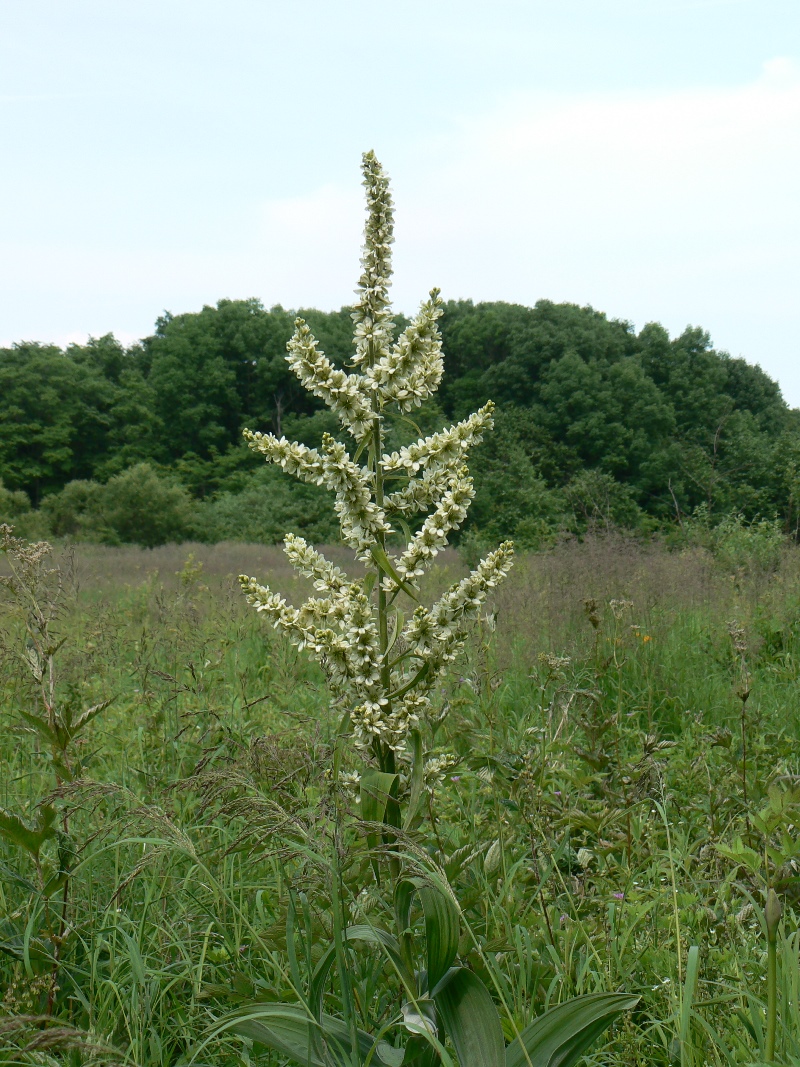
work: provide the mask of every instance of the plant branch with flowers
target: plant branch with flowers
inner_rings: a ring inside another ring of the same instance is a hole
[[[513,544],[505,541],[429,607],[420,602],[420,579],[464,521],[475,492],[465,460],[493,424],[491,402],[461,422],[393,451],[387,451],[387,419],[405,419],[437,390],[443,374],[440,291],[433,289],[416,317],[397,338],[389,297],[393,235],[393,206],[387,176],[371,151],[362,158],[368,213],[354,321],[354,350],[349,371],[338,368],[324,355],[306,322],[298,317],[286,359],[303,386],[328,404],[353,442],[350,447],[326,433],[318,450],[270,433],[244,431],[250,447],[291,475],[332,490],[342,538],[365,566],[366,576],[355,581],[302,538],[288,533],[284,551],[296,571],[312,581],[315,593],[297,608],[251,576],[239,576],[248,602],[323,668],[340,721],[331,772],[335,795],[357,784],[373,869],[380,882],[380,863],[388,865],[389,880],[380,883],[391,898],[395,929],[349,924],[338,871],[331,880],[334,941],[321,955],[294,1005],[274,1002],[249,1005],[222,1021],[219,1030],[232,1029],[298,1063],[339,1067],[381,1062],[389,1066],[451,1064],[453,1055],[463,1067],[522,1067],[535,1061],[573,1064],[609,1021],[639,999],[621,994],[595,994],[561,1004],[530,1024],[506,1047],[496,1001],[477,975],[457,962],[463,915],[442,871],[414,863],[407,846],[424,817],[422,800],[440,783],[453,760],[446,754],[426,758],[422,735],[434,688],[462,650],[488,596],[513,565]],[[381,952],[402,998],[398,1014],[376,1036],[361,1031],[354,1004],[348,952],[359,942]],[[343,1019],[323,1012],[324,990],[336,973]],[[361,772],[343,772],[341,754],[349,745],[362,763]],[[414,903],[422,913],[425,937],[412,936]],[[494,993],[504,1008],[499,984]]]

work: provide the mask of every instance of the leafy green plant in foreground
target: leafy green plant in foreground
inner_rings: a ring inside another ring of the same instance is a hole
[[[218,1024],[218,1032],[232,1030],[301,1064],[416,1064],[453,1063],[448,1041],[462,1067],[513,1067],[573,1064],[618,1014],[635,1005],[639,997],[609,992],[580,997],[556,1006],[520,1030],[507,1010],[511,1041],[507,1047],[501,1018],[490,990],[477,973],[458,963],[464,917],[449,882],[424,848],[425,800],[442,780],[453,758],[426,752],[432,691],[462,648],[490,592],[511,568],[513,545],[505,541],[428,608],[419,603],[419,579],[466,515],[474,491],[464,460],[492,424],[491,403],[456,425],[388,453],[386,423],[402,421],[439,386],[443,368],[438,327],[442,307],[436,289],[396,342],[388,297],[393,218],[387,178],[372,152],[362,160],[369,212],[355,321],[353,372],[339,370],[324,356],[306,323],[298,318],[287,361],[303,385],[326,402],[357,443],[353,454],[327,433],[319,450],[269,434],[245,432],[251,447],[298,478],[334,490],[342,537],[365,566],[367,576],[354,582],[300,537],[286,536],[287,557],[318,591],[298,609],[251,577],[239,579],[251,604],[322,664],[340,721],[332,747],[329,801],[321,806],[313,851],[328,884],[322,892],[332,911],[332,940],[312,956],[312,904],[304,894],[288,916],[286,981],[294,1000],[247,1004]],[[385,922],[352,923],[353,900],[372,887],[382,896]],[[381,1029],[370,1034],[359,1027],[366,995],[383,1002]],[[355,946],[377,953],[381,964],[364,987]],[[326,988],[335,979],[341,1015],[325,1012]],[[348,790],[358,792],[360,819],[351,815],[345,801]],[[414,905],[422,911],[424,937],[414,934]],[[296,932],[295,912],[305,915],[306,937]],[[365,842],[360,868],[354,838]],[[318,841],[332,842],[326,860]],[[501,983],[492,981],[496,995],[503,1002]],[[390,548],[399,535],[403,550]]]
[[[107,700],[80,710],[71,699],[60,700],[56,683],[57,656],[65,641],[58,633],[58,620],[63,609],[66,581],[63,569],[49,564],[51,546],[46,542],[29,543],[13,536],[12,527],[0,524],[0,549],[5,557],[9,573],[0,577],[0,587],[21,619],[24,647],[0,641],[0,648],[23,666],[32,684],[30,705],[17,711],[22,731],[32,734],[50,766],[52,790],[79,777],[90,759],[80,748],[81,736],[90,722],[110,704]],[[33,822],[0,807],[0,837],[31,858],[36,872],[36,883],[29,881],[18,869],[5,869],[4,875],[29,891],[29,906],[23,914],[0,923],[0,951],[34,968],[46,993],[46,1010],[49,1015],[54,1005],[62,957],[72,932],[69,920],[70,881],[75,855],[67,809],[57,812],[51,797],[42,797]],[[55,845],[54,854],[46,861],[43,853],[47,845]]]

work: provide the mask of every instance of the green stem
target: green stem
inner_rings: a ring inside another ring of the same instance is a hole
[[[773,1062],[775,1053],[777,1012],[777,946],[775,937],[768,940],[767,983],[766,1035],[765,1046],[765,1058],[767,1062]]]
[[[377,585],[379,648],[381,664],[381,682],[384,692],[388,695],[391,683],[391,670],[388,660],[389,639],[387,594],[383,586],[382,573],[378,567],[377,576]],[[375,471],[375,498],[377,506],[382,510],[384,506],[383,472],[381,459],[382,453],[381,423],[376,409],[373,425],[373,440]],[[391,774],[395,773],[396,764],[394,751],[384,743],[381,747],[380,765],[383,771]],[[387,802],[384,817],[387,825],[395,828],[400,826],[400,812],[398,803],[390,797]],[[395,881],[399,878],[400,872],[399,860],[390,857],[389,864],[391,878]],[[385,552],[385,534],[381,530],[376,539],[381,549]],[[395,834],[384,834],[385,842],[390,843],[395,840]],[[391,707],[387,705],[387,712],[391,712]]]

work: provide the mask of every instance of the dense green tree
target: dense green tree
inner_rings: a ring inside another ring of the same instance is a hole
[[[59,487],[72,477],[91,477],[98,465],[104,461],[110,447],[111,413],[117,394],[115,383],[104,375],[102,367],[91,359],[76,358],[76,351],[64,353],[58,347],[27,343],[0,350],[0,472],[8,488],[25,490],[36,504],[47,491]]]
[[[476,456],[477,496],[472,535],[481,523],[495,540],[509,535],[531,544],[564,521],[585,525],[594,512],[631,524],[682,519],[702,505],[711,522],[733,510],[746,521],[779,515],[789,530],[800,524],[800,414],[789,410],[776,384],[759,368],[712,348],[707,332],[692,326],[673,339],[659,324],[647,324],[638,335],[628,322],[612,320],[592,308],[541,300],[533,307],[497,302],[450,301],[441,320],[446,374],[437,405],[428,404],[409,419],[386,421],[385,446],[394,449],[421,432],[429,433],[492,399],[498,404],[496,446],[485,445]],[[243,427],[286,434],[313,446],[335,426],[321,402],[300,388],[284,357],[297,313],[251,300],[225,300],[196,312],[159,318],[154,333],[126,350],[110,335],[62,350],[50,345],[22,344],[0,351],[0,476],[9,492],[26,492],[35,506],[46,495],[53,529],[83,537],[94,521],[98,537],[102,525],[96,488],[143,464],[158,483],[171,474],[196,500],[225,503],[207,511],[209,522],[228,536],[236,522],[274,534],[284,513],[291,527],[300,528],[304,507],[315,532],[316,498],[300,494],[292,505],[277,484],[254,481],[258,460],[242,443]],[[349,309],[334,312],[300,311],[335,365],[344,367],[351,353],[352,322]],[[268,492],[277,518],[272,525],[256,504],[257,492]],[[70,490],[55,511],[54,496],[70,482]],[[258,522],[245,523],[246,508],[256,508]],[[107,524],[108,537],[121,537]]]

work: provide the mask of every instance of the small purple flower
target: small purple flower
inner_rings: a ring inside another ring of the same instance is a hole
[[[460,781],[460,775],[455,775],[457,776],[451,776],[451,781],[456,782]]]
[[[624,892],[614,892],[612,895],[615,899],[622,900],[624,900]]]

